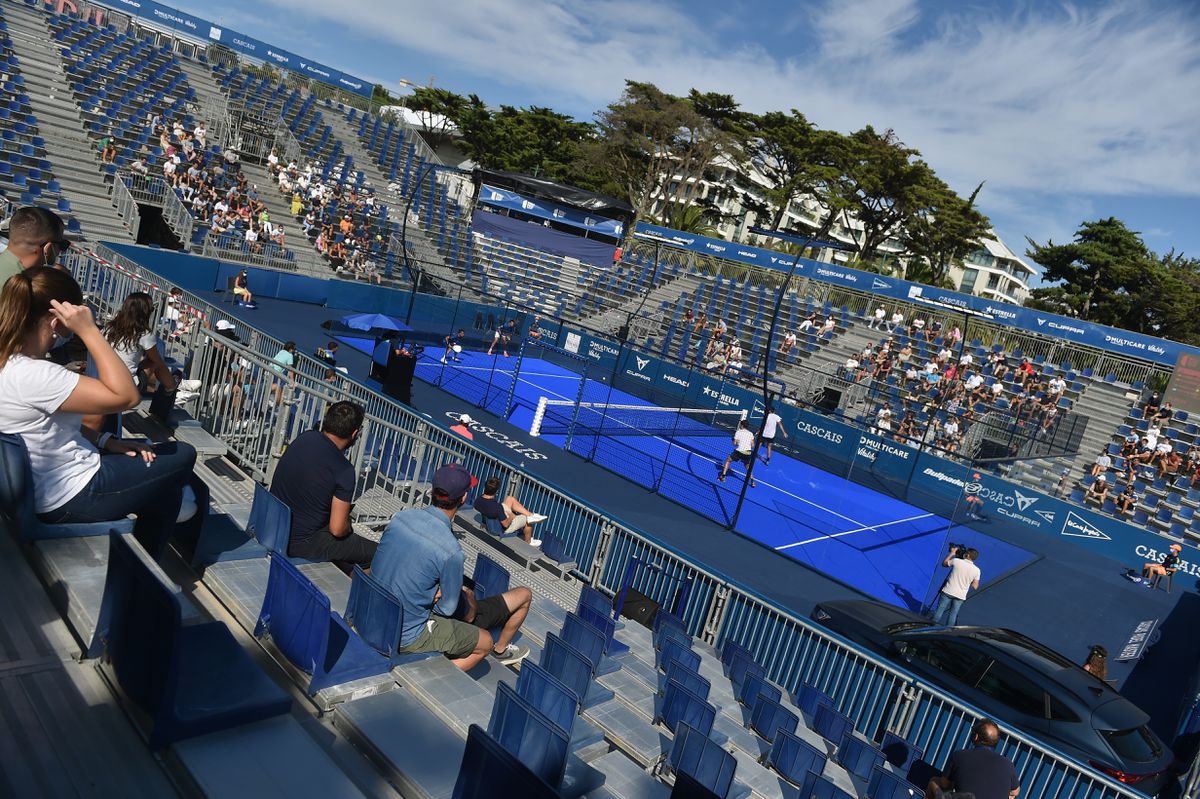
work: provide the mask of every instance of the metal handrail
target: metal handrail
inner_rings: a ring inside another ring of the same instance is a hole
[[[124,221],[125,225],[136,241],[140,228],[140,212],[136,201],[123,179],[113,180],[112,202],[120,216]]]

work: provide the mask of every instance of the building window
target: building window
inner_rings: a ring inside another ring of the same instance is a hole
[[[960,286],[960,290],[966,293],[973,293],[976,281],[979,273],[978,270],[972,269],[966,269]]]
[[[989,275],[987,285],[987,289],[995,289],[998,287],[1000,280],[1000,275],[993,273]]]

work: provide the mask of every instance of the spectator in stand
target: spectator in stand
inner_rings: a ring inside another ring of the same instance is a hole
[[[169,412],[173,407],[177,387],[175,379],[158,350],[159,340],[153,329],[155,305],[150,295],[143,292],[132,292],[104,328],[105,337],[130,373],[136,384],[155,383],[155,396],[150,407],[150,415],[165,426],[170,424]],[[116,415],[110,415],[105,422],[105,417],[89,417],[83,422],[100,432],[119,433]]]
[[[185,504],[185,488],[191,477],[196,456],[194,448],[177,441],[153,446],[120,438],[80,425],[84,415],[100,416],[130,410],[140,399],[130,371],[95,324],[76,281],[64,271],[40,265],[8,278],[0,291],[0,430],[22,436],[29,452],[35,513],[48,524],[120,520],[132,512],[137,516],[135,534],[149,553],[159,556],[177,524],[196,514],[194,494]],[[81,376],[45,359],[57,336],[75,335],[85,347],[98,377]]]
[[[316,561],[333,562],[346,571],[356,564],[366,568],[372,563],[377,543],[354,533],[351,521],[352,504],[355,487],[355,469],[344,453],[360,438],[365,410],[355,402],[341,401],[330,406],[321,422],[321,429],[302,433],[288,445],[276,466],[270,489],[271,493],[292,509],[287,555]]]
[[[701,310],[697,318],[692,331],[694,335],[699,335],[708,327],[708,316],[706,310]]]
[[[834,332],[836,326],[836,322],[833,316],[829,315],[821,327],[820,334],[823,337],[830,335]]]
[[[1143,418],[1150,419],[1156,415],[1159,409],[1161,400],[1159,392],[1153,392],[1149,398],[1144,402],[1142,408]]]
[[[890,319],[889,333],[894,334],[903,328],[905,320],[903,312],[898,308],[892,315]]]
[[[1174,413],[1173,407],[1170,402],[1166,402],[1154,412],[1153,418],[1163,424],[1169,424],[1173,417]]]
[[[148,176],[149,172],[149,167],[145,155],[139,155],[137,159],[130,165],[130,169],[131,173],[144,177]]]
[[[883,329],[885,324],[886,312],[885,308],[882,305],[877,307],[868,323],[868,329]]]
[[[330,340],[325,347],[318,347],[315,352],[315,357],[329,365],[335,369],[337,364],[336,359],[339,346],[338,341]]]
[[[816,328],[816,319],[815,314],[811,314],[801,322],[798,328],[799,332],[806,335],[813,332]]]
[[[234,294],[239,300],[239,304],[246,307],[254,307],[254,301],[253,296],[248,287],[249,282],[247,269],[242,269],[235,278],[233,289]]]
[[[910,334],[914,337],[923,336],[926,323],[926,320],[920,317],[915,317],[911,320],[910,327]]]
[[[754,434],[749,430],[747,421],[741,420],[733,436],[733,444],[734,448],[724,463],[718,481],[724,482],[732,462],[736,461],[746,465],[748,476],[755,440]],[[749,487],[756,488],[756,482],[751,477]]]
[[[1139,498],[1133,481],[1128,481],[1120,494],[1115,500],[1115,508],[1117,517],[1123,517],[1134,510]]]
[[[1178,569],[1179,555],[1182,549],[1180,544],[1174,543],[1169,546],[1169,551],[1161,561],[1151,561],[1144,564],[1142,571],[1143,579],[1148,586],[1152,578],[1156,576],[1161,577],[1171,575]]]
[[[1012,762],[995,750],[999,740],[999,728],[994,722],[985,719],[978,722],[972,728],[971,748],[957,751],[950,756],[945,771],[929,781],[925,795],[929,799],[939,799],[945,791],[953,791],[960,796],[972,796],[976,799],[1016,799],[1020,791],[1020,784]]]
[[[792,331],[788,331],[783,337],[779,346],[779,356],[787,356],[795,346],[796,342],[796,334]]]
[[[493,658],[505,665],[515,664],[528,655],[528,648],[510,643],[528,611],[531,595],[516,609],[509,600],[511,591],[504,594],[506,609],[511,612],[495,645],[489,631],[460,619],[456,615],[479,617],[492,612],[480,602],[475,610],[461,613],[464,557],[460,546],[452,531],[452,522],[476,481],[464,468],[454,464],[439,468],[432,478],[431,507],[401,511],[395,515],[382,536],[371,573],[399,600],[405,610],[399,650],[403,653],[442,652],[462,671],[469,671],[491,653]]]
[[[267,168],[269,173],[273,176],[277,175],[280,170],[278,153],[274,150],[272,150],[267,157]]]
[[[1023,386],[1027,385],[1034,375],[1034,369],[1028,358],[1022,358],[1021,362],[1017,368],[1017,372],[1015,378],[1018,383]]]
[[[690,307],[685,309],[682,319],[682,327],[688,329],[692,327],[694,323],[694,312]]]
[[[853,382],[857,378],[860,362],[855,354],[851,354],[847,359],[843,366],[843,379]]]
[[[450,427],[450,431],[468,440],[473,440],[473,434],[469,427],[473,423],[473,419],[466,413],[459,415],[456,424]]]
[[[1175,485],[1178,479],[1183,463],[1183,458],[1178,451],[1173,451],[1159,462],[1159,478],[1168,480],[1171,485]]]
[[[1094,477],[1106,472],[1111,468],[1112,464],[1111,458],[1106,450],[1101,450],[1099,454],[1091,467],[1090,474]]]
[[[72,246],[64,237],[65,226],[61,218],[52,211],[34,206],[25,206],[14,211],[8,222],[8,246],[0,255],[0,288],[9,277],[29,268],[37,266],[54,266],[60,256]]]
[[[544,521],[549,517],[532,512],[511,495],[507,496],[502,500],[497,499],[501,483],[499,478],[492,477],[485,481],[482,495],[476,499],[473,507],[486,519],[492,519],[500,522],[506,535],[521,532],[526,543],[539,548],[543,541],[532,537],[532,525]]]
[[[1087,499],[1102,505],[1104,500],[1108,498],[1109,490],[1107,475],[1101,474],[1095,478],[1089,488],[1086,495]]]

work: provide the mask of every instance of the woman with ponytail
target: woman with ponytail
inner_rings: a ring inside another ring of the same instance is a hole
[[[48,267],[34,267],[9,278],[0,290],[0,432],[20,435],[28,448],[32,467],[35,511],[47,523],[111,521],[137,514],[136,536],[153,556],[161,553],[180,514],[184,488],[194,467],[195,449],[176,441],[153,447],[98,433],[81,425],[82,416],[116,413],[135,407],[140,397],[129,370],[96,326],[76,281],[66,272]],[[86,347],[98,377],[81,376],[45,359],[59,337],[76,336]]]
[[[143,368],[156,379],[158,385],[150,412],[164,425],[169,425],[169,409],[173,407],[176,388],[175,379],[158,351],[159,340],[153,329],[154,302],[150,295],[144,292],[132,292],[103,330],[104,336],[133,377],[135,384],[139,382],[140,373]],[[115,425],[108,427],[101,426],[98,416],[84,420],[89,427],[116,430]]]

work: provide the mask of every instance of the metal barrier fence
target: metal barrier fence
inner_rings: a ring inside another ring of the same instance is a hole
[[[129,231],[136,241],[140,228],[140,214],[137,204],[126,183],[124,178],[113,181],[112,202]]]
[[[319,277],[333,277],[333,269],[324,262],[316,251],[307,248],[307,241],[302,249],[296,250],[284,248],[271,241],[259,241],[253,244],[240,237],[222,243],[221,234],[210,233],[204,237],[201,255],[230,262],[288,272],[298,272]]]
[[[688,560],[684,554],[538,480],[522,475],[516,464],[483,451],[430,419],[358,384],[345,380],[327,381],[325,364],[300,354],[293,373],[271,360],[283,344],[276,339],[243,324],[244,338],[239,343],[212,332],[219,309],[184,291],[173,307],[182,308],[182,319],[168,345],[170,354],[188,363],[189,375],[202,383],[194,403],[194,415],[229,446],[230,455],[257,480],[267,480],[284,445],[300,432],[314,428],[329,401],[348,398],[363,402],[367,411],[363,434],[349,454],[357,473],[355,516],[357,521],[382,521],[398,510],[422,504],[431,473],[444,462],[459,461],[482,480],[495,475],[509,480],[510,490],[552,518],[570,556],[592,583],[616,593],[633,558],[650,567],[639,570],[631,586],[661,603],[668,603],[682,580],[692,584],[685,605],[675,609],[696,636],[717,646],[731,640],[748,648],[776,682],[793,691],[805,682],[828,693],[862,732],[877,738],[889,730],[925,749],[925,759],[937,766],[967,742],[966,730],[982,714],[813,624],[795,611],[786,609]],[[1100,799],[1141,795],[1012,730],[1003,730],[1001,749],[1016,762],[1024,796]],[[102,312],[114,310],[132,290],[147,291],[164,303],[170,284],[134,264],[121,264],[109,250],[94,257],[76,252],[63,259],[82,284],[87,297]]]
[[[129,193],[136,202],[162,207],[164,199],[169,190],[167,183],[161,178],[150,175],[142,175],[131,173],[123,173],[117,182],[123,183]]]
[[[189,248],[195,224],[195,220],[191,213],[174,190],[168,190],[164,195],[162,208],[163,218],[175,233],[185,249]]]

